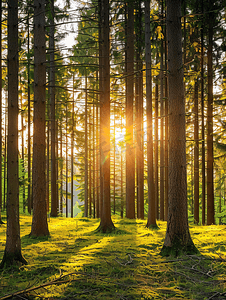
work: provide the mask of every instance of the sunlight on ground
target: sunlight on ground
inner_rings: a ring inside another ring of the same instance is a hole
[[[49,230],[52,235],[48,238],[28,238],[31,228],[31,216],[21,216],[21,230],[22,252],[28,262],[28,266],[21,266],[20,269],[4,270],[0,273],[1,280],[0,291],[0,297],[29,287],[38,286],[47,282],[60,278],[60,283],[45,286],[29,293],[38,299],[49,299],[77,297],[81,299],[207,299],[217,291],[220,296],[225,286],[224,278],[226,274],[225,263],[221,261],[226,258],[225,232],[226,226],[202,226],[190,225],[192,238],[202,255],[192,257],[174,258],[163,259],[159,254],[164,241],[166,226],[166,222],[158,221],[158,230],[145,229],[146,221],[138,220],[121,219],[113,216],[113,221],[117,228],[116,233],[104,234],[95,232],[99,224],[99,220],[83,218],[54,218],[49,221]],[[0,230],[0,259],[2,258],[5,245],[5,235],[6,225],[1,225]],[[202,291],[199,286],[203,286]]]

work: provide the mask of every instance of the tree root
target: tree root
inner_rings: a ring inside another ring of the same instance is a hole
[[[7,267],[11,267],[12,265],[20,263],[24,265],[28,264],[27,263],[26,259],[22,256],[21,251],[18,251],[14,253],[9,253],[5,251],[4,254],[2,261],[0,265],[0,269],[2,269],[5,265],[6,269]]]

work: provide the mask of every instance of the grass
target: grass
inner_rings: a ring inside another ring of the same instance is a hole
[[[162,258],[159,254],[164,241],[166,226],[166,222],[158,221],[158,230],[145,229],[146,221],[121,219],[113,216],[113,221],[117,229],[113,234],[103,234],[96,231],[100,220],[81,218],[54,218],[49,221],[50,238],[28,238],[31,228],[31,216],[20,215],[21,230],[22,252],[29,265],[0,270],[0,299],[4,299],[5,295],[14,293],[20,290],[36,287],[38,288],[14,297],[13,299],[113,299],[195,299],[199,300],[210,299],[226,299],[226,261],[225,225],[209,226],[190,225],[190,229],[193,240],[201,254],[196,256],[184,256],[177,258]],[[6,225],[0,225],[0,260],[4,251]],[[50,285],[39,287],[54,280]]]

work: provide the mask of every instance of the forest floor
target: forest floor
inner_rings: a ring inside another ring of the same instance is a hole
[[[122,299],[126,300],[139,299],[194,299],[207,300],[226,299],[226,225],[201,226],[190,224],[190,229],[193,240],[199,251],[199,255],[162,258],[159,254],[164,241],[166,226],[166,222],[158,222],[159,229],[145,229],[146,221],[122,219],[113,216],[114,223],[117,229],[113,234],[102,234],[95,231],[99,224],[99,220],[83,218],[51,218],[48,223],[51,236],[47,238],[28,238],[31,228],[31,217],[22,215],[20,219],[21,229],[22,253],[28,262],[26,266],[16,266],[6,269],[0,270],[0,300],[7,299],[47,299],[51,300],[58,299]],[[5,246],[5,238],[6,224],[0,226],[0,260],[2,259]]]

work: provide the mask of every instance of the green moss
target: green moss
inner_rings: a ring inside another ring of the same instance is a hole
[[[13,253],[9,253],[5,251],[4,254],[2,261],[0,265],[0,269],[7,268],[12,268],[10,267],[14,266],[18,267],[22,265],[27,264],[27,262],[23,256],[22,255],[21,251],[16,251]]]
[[[145,228],[146,220],[122,220],[118,217],[112,217],[115,225],[115,230],[108,234],[95,231],[99,224],[100,220],[81,218],[51,218],[49,224],[50,238],[28,238],[31,228],[31,217],[22,215],[21,220],[22,252],[28,261],[27,265],[17,265],[16,267],[0,270],[0,298],[4,296],[25,288],[40,285],[70,273],[57,284],[48,286],[26,294],[26,298],[37,299],[124,299],[192,299],[201,300],[210,298],[216,292],[223,293],[226,287],[224,280],[226,276],[225,263],[218,258],[226,259],[225,238],[225,232],[226,226],[198,226],[194,225],[189,229],[194,243],[200,251],[200,255],[185,256],[166,258],[158,255],[163,245],[166,229],[166,222],[158,220],[158,230]],[[4,256],[6,226],[0,226],[0,259]]]
[[[159,228],[157,224],[155,225],[150,225],[149,228],[146,224],[146,227],[152,230],[158,230]]]
[[[192,241],[191,239],[187,244],[184,244],[180,238],[176,237],[172,243],[172,246],[165,246],[164,244],[160,252],[160,255],[164,257],[171,256],[176,257],[182,255],[189,255],[198,254],[199,252]]]
[[[115,228],[116,229],[113,223],[111,224],[102,225],[101,222],[100,224],[96,230],[96,232],[104,233],[108,233],[106,234],[110,233],[115,232]]]

